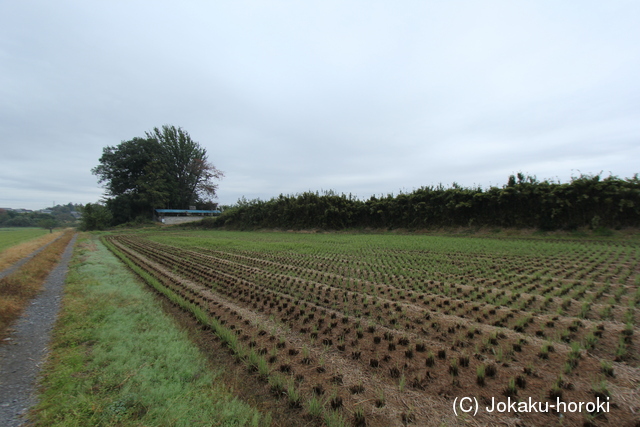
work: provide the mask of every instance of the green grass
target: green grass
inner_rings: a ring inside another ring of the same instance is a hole
[[[225,426],[268,425],[270,419],[234,397],[207,365],[206,359],[169,317],[163,313],[161,306],[137,279],[99,242],[94,246],[85,238],[76,249],[68,275],[63,309],[56,326],[52,350],[42,383],[40,401],[32,415],[37,426],[140,426],[144,425],[163,426],[221,425]]]
[[[50,232],[48,230],[41,228],[0,228],[0,252],[10,247],[18,244],[41,236]]]

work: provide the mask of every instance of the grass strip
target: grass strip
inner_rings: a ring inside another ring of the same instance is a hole
[[[5,336],[9,325],[18,318],[31,299],[41,290],[42,286],[48,275],[58,262],[73,235],[73,231],[67,231],[63,236],[34,257],[13,273],[0,280],[0,337]]]
[[[44,235],[45,233],[50,234],[49,231],[41,228],[0,228],[0,253],[8,248]]]
[[[206,359],[189,339],[186,332],[179,329],[171,318],[163,312],[160,304],[120,262],[96,238],[83,235],[79,241],[68,274],[62,311],[56,326],[51,354],[42,383],[40,402],[30,416],[36,426],[199,426],[227,426],[268,425],[271,421],[256,410],[234,397],[219,379],[219,374],[208,367]]]

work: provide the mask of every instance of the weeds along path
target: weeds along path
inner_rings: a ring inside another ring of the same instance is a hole
[[[37,376],[42,362],[46,355],[51,336],[51,332],[60,304],[67,268],[76,238],[74,234],[68,242],[62,253],[58,264],[49,273],[44,283],[42,291],[29,304],[19,319],[13,326],[13,331],[9,337],[0,347],[0,419],[5,427],[19,426],[26,421],[20,417],[36,402],[34,396]]]
[[[20,316],[23,310],[38,293],[50,272],[58,262],[68,243],[74,235],[73,230],[68,230],[59,238],[54,241],[33,257],[29,259],[10,274],[0,279],[0,339],[4,338],[10,324]]]
[[[430,260],[415,253],[381,252],[360,261],[343,255],[318,257],[301,254],[275,256],[257,251],[237,253],[171,246],[132,236],[121,235],[106,238],[106,243],[149,283],[213,330],[256,378],[269,383],[276,398],[285,398],[308,422],[335,422],[334,418],[348,419],[353,425],[458,425],[469,420],[455,418],[451,405],[456,397],[473,396],[488,405],[494,397],[501,402],[508,398],[548,402],[560,398],[566,401],[589,402],[610,397],[616,403],[608,414],[563,413],[563,425],[581,425],[596,419],[599,426],[638,421],[640,372],[637,366],[638,353],[635,294],[628,301],[629,309],[616,307],[628,317],[627,325],[610,318],[595,319],[575,316],[569,311],[554,314],[549,304],[580,303],[579,294],[556,301],[533,293],[523,298],[513,280],[494,281],[490,273],[495,263],[469,270],[460,254],[454,254],[450,264],[467,268],[465,274],[440,275],[445,281],[429,279]],[[473,421],[488,425],[521,422],[529,426],[557,423],[557,413],[496,414],[481,413]],[[588,288],[592,301],[632,285],[625,275],[613,292],[610,286],[602,295],[598,286]],[[620,259],[626,269],[637,270],[637,260],[609,253],[604,259]],[[540,289],[552,294],[562,289],[564,281],[552,280]],[[533,274],[540,261],[532,258],[517,267]],[[595,266],[594,270],[599,276],[618,267]],[[575,263],[571,274],[581,274],[578,258]],[[469,279],[462,284],[453,280],[465,276]],[[533,290],[538,282],[528,279]],[[420,269],[422,277],[411,274]]]

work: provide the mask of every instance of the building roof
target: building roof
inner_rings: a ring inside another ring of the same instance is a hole
[[[156,212],[161,213],[201,213],[199,214],[206,213],[218,214],[222,212],[218,210],[199,210],[179,209],[155,209]]]

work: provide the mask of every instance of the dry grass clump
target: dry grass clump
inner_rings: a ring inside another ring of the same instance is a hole
[[[19,316],[28,303],[40,290],[45,280],[49,273],[56,265],[69,242],[73,236],[73,231],[67,231],[64,235],[22,266],[19,270],[8,276],[0,280],[0,338],[4,337],[7,331],[7,327]]]

